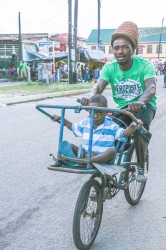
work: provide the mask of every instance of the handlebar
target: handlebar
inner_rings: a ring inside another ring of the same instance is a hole
[[[77,98],[77,102],[80,103],[81,103],[81,99],[79,98]]]
[[[124,109],[110,109],[112,110],[111,112],[115,114],[120,113],[124,115],[126,115],[130,117],[136,124],[137,125],[139,125],[139,123],[136,117],[131,112],[128,108]],[[143,126],[141,127],[139,127],[140,133],[145,134],[148,132]],[[77,98],[77,102],[80,103],[81,103],[81,99],[79,98]],[[147,108],[146,107],[146,105],[144,105],[140,108],[143,109]],[[84,107],[83,105],[82,107]]]
[[[81,110],[85,110],[87,111],[91,110],[91,116],[92,118],[90,126],[89,146],[88,153],[88,157],[89,159],[91,155],[92,145],[93,132],[94,124],[94,120],[95,112],[96,110],[100,111],[104,111],[108,113],[110,112],[113,113],[117,113],[125,115],[131,118],[132,122],[133,120],[138,126],[138,121],[134,115],[130,112],[126,110],[118,109],[113,109],[102,107],[84,106],[78,105],[80,106],[69,106],[51,105],[44,105],[40,104],[36,106],[36,109],[50,118],[52,119],[50,120],[54,120],[54,116],[52,115],[48,112],[43,109],[61,109],[61,117],[60,121],[58,121],[60,124],[59,143],[58,154],[60,154],[60,145],[63,139],[64,126],[65,120],[65,113],[66,109],[73,109],[76,113],[80,113]],[[140,132],[142,135],[147,133],[147,131],[144,127],[140,127]]]
[[[107,113],[122,114],[127,116],[131,118],[130,119],[136,123],[136,125],[139,125],[139,123],[137,119],[129,110],[119,109],[115,108],[115,109],[106,108],[102,107],[84,106],[69,106],[51,105],[37,105],[36,108],[37,109],[44,114],[53,120],[54,120],[54,117],[44,110],[42,110],[48,108],[48,109],[52,108],[57,109],[61,109],[62,111],[61,118],[63,115],[63,119],[64,121],[64,116],[66,108],[67,109],[72,109],[76,112],[74,113],[78,113],[82,110],[86,110],[87,111],[91,110],[93,114],[94,112],[94,110],[102,111],[106,111]],[[147,131],[144,127],[140,127],[140,131],[142,134],[146,134],[147,132]],[[78,98],[77,101],[78,102],[80,102],[82,100]],[[60,123],[62,122],[58,121],[56,122]]]

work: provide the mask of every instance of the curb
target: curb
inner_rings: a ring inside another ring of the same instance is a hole
[[[38,94],[34,95],[20,96],[8,97],[0,98],[0,107],[6,106],[9,105],[18,104],[23,103],[36,101],[48,99],[52,99],[52,98],[68,96],[77,95],[89,92],[91,90],[89,89],[83,89],[81,90],[77,90],[67,91],[52,93]]]

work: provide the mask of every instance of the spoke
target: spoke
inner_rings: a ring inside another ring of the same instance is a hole
[[[141,183],[137,182],[135,179],[135,172],[131,173],[131,174],[129,178],[129,180],[130,180],[134,179],[133,180],[129,185],[129,189],[130,195],[134,200],[137,199],[140,193],[141,187]],[[131,161],[133,162],[137,162],[136,152],[134,151]]]
[[[140,183],[135,180],[132,182],[131,183],[129,187],[130,193],[130,194],[133,199],[137,199],[137,197],[138,197],[140,193],[141,183]]]
[[[91,196],[91,192],[97,196],[95,189],[93,188],[90,193],[88,199],[87,203],[81,216],[80,223],[80,232],[81,238],[84,243],[84,244],[88,244],[91,240],[95,232],[95,226],[98,221],[98,217],[96,213],[97,211],[97,202],[90,198]]]

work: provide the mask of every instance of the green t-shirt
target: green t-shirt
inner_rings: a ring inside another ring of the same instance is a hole
[[[100,79],[107,81],[110,85],[111,85],[113,98],[118,108],[122,108],[131,103],[134,102],[138,101],[140,97],[143,93],[145,90],[145,86],[144,81],[149,78],[156,78],[155,68],[154,67],[153,63],[148,60],[135,56],[133,56],[133,64],[131,68],[127,71],[122,71],[119,67],[119,65],[117,61],[106,63],[103,68],[100,75]],[[156,96],[154,96],[149,103],[155,107],[156,109]]]
[[[21,61],[20,66],[20,70],[22,71],[26,71],[26,63],[24,62],[23,64]]]

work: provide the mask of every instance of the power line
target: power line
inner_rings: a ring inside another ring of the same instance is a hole
[[[56,17],[62,10],[63,8],[64,10],[64,5],[55,13],[55,14],[48,19],[42,22],[36,23],[37,22],[33,22],[29,20],[24,17],[21,18],[23,19],[27,22],[31,23],[32,24],[39,25],[48,23]],[[68,5],[67,4],[67,0],[63,1],[66,2],[66,3],[63,4]]]

